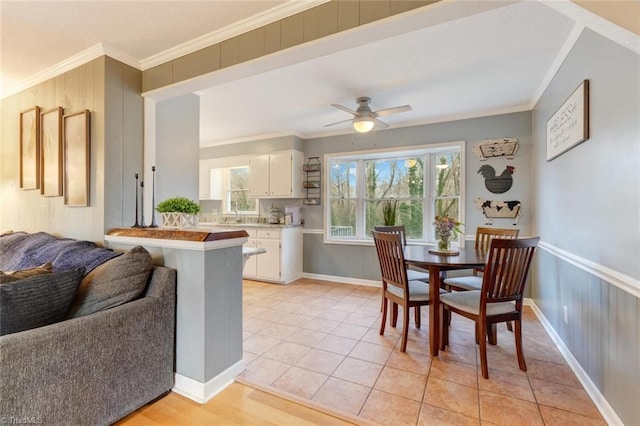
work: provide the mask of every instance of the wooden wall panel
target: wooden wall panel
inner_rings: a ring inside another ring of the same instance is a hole
[[[238,37],[239,62],[247,61],[265,55],[265,33],[264,26],[243,34]]]
[[[335,2],[329,2],[308,10],[303,13],[304,21],[304,41],[306,42],[330,35],[336,33],[338,30],[338,3],[334,1]]]
[[[608,401],[621,419],[627,424],[637,424],[640,419],[640,408],[637,403],[637,387],[640,380],[639,368],[640,364],[640,299],[584,270],[544,250],[538,250],[535,268],[535,273],[543,286],[536,286],[532,292],[534,301],[594,384]],[[564,323],[563,306],[569,306],[569,322]]]
[[[298,45],[304,42],[304,20],[302,14],[298,14],[281,20],[281,49],[284,49]]]
[[[215,71],[221,68],[221,44],[216,44],[176,59],[173,63],[173,79],[176,81],[181,81],[211,72]]]
[[[226,40],[221,43],[221,67],[223,68],[231,66],[237,64],[239,61],[239,41],[238,37],[233,37],[233,38]]]
[[[265,51],[265,55],[281,50],[281,25],[280,21],[268,25],[264,27],[265,31],[265,43],[264,47]]]

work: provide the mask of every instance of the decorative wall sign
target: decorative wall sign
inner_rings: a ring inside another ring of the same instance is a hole
[[[504,201],[486,200],[478,197],[474,202],[479,209],[480,209],[487,220],[486,224],[490,225],[493,219],[514,219],[513,225],[516,225],[520,216],[521,202],[516,200],[510,201]]]
[[[496,172],[494,168],[487,164],[483,164],[478,171],[485,179],[485,186],[491,193],[503,193],[508,191],[511,187],[513,183],[512,175],[516,169],[512,166],[506,166],[505,170],[498,176],[496,176]]]
[[[65,115],[63,119],[64,149],[64,203],[68,206],[89,206],[90,164],[90,114],[89,109],[81,112]]]
[[[580,86],[575,90],[567,100],[553,115],[547,122],[547,161],[549,161],[589,138],[589,80],[584,80]]]
[[[42,112],[40,116],[41,138],[41,187],[41,194],[45,196],[61,196],[63,186],[62,159],[63,155],[62,150],[62,121],[63,107],[57,107]]]
[[[40,122],[39,118],[40,112],[40,108],[37,106],[25,111],[20,114],[20,188],[25,189],[38,189],[40,185]]]
[[[482,162],[489,158],[498,157],[505,157],[508,159],[513,159],[518,149],[518,140],[515,138],[503,138],[494,140],[490,139],[484,140],[474,146],[473,151],[479,157]]]

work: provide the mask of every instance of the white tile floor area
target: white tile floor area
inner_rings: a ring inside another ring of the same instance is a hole
[[[524,349],[528,372],[519,371],[512,334],[503,324],[498,326],[498,345],[488,348],[489,380],[482,379],[472,321],[454,315],[451,326],[449,347],[436,358],[430,357],[428,347],[428,307],[422,307],[422,328],[417,330],[411,320],[407,352],[399,351],[399,330],[388,325],[384,336],[380,336],[380,290],[376,288],[305,279],[287,285],[279,285],[249,281],[243,281],[243,350],[247,367],[242,376],[245,381],[288,393],[335,410],[385,425],[522,425],[606,425],[596,408],[531,310],[527,309],[523,319]]]

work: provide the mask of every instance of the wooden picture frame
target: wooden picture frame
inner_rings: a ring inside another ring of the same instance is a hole
[[[40,130],[41,140],[40,144],[41,154],[41,173],[41,182],[40,186],[41,194],[45,196],[61,196],[63,187],[63,175],[62,171],[63,165],[62,136],[62,125],[63,107],[57,107],[48,110],[42,111],[40,115]]]
[[[547,161],[552,160],[575,146],[589,138],[589,80],[584,80],[557,111],[553,114],[547,122]]]
[[[40,185],[40,109],[37,105],[20,113],[20,188],[27,190],[38,189]]]
[[[90,189],[90,110],[83,111],[74,113],[63,116],[64,190],[64,204],[67,206],[75,206],[84,207],[89,206]]]

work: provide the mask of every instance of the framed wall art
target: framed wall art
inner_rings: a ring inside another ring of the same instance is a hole
[[[41,152],[41,182],[40,186],[41,194],[45,196],[61,196],[63,185],[62,161],[63,157],[62,146],[62,121],[63,107],[57,107],[41,112],[40,117],[40,130],[41,140],[40,144]]]
[[[573,147],[589,138],[589,80],[584,80],[565,102],[551,117],[547,122],[547,161],[550,161]]]
[[[83,111],[63,116],[63,141],[64,163],[64,204],[68,206],[79,206],[83,207],[89,205],[90,171],[90,110]]]
[[[27,190],[34,189],[38,189],[40,185],[40,122],[39,118],[40,112],[40,108],[36,106],[20,113],[20,188]]]

